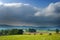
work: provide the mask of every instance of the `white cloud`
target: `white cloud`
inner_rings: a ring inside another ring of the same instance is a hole
[[[55,17],[59,15],[60,17],[60,2],[56,2],[58,3],[52,3],[50,4],[45,8],[41,11],[38,11],[36,14],[36,16],[40,16],[38,15],[42,16],[40,15],[49,16],[54,16]]]

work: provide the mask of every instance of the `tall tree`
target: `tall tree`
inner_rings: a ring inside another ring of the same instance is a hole
[[[59,33],[59,29],[56,29],[56,33],[58,34]]]

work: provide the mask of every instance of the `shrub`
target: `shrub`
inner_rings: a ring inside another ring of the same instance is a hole
[[[52,35],[52,33],[49,33],[49,35]]]
[[[43,35],[43,33],[40,33],[40,35]]]

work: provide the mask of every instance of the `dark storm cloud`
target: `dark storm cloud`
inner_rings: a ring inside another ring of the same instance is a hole
[[[12,24],[16,24],[14,25],[19,24],[21,24],[24,25],[22,24],[29,25],[27,24],[31,25],[29,24],[36,25],[44,25],[42,24],[47,25],[45,24],[50,25],[50,24],[53,25],[59,25],[60,23],[59,24],[60,20],[60,2],[56,2],[58,3],[52,3],[47,7],[43,9],[39,9],[36,7],[34,7],[28,4],[18,3],[0,3],[0,23]]]

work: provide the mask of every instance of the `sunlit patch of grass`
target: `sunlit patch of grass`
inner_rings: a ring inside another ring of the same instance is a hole
[[[50,35],[46,34],[40,35],[35,34],[37,35],[12,35],[4,36],[0,36],[0,40],[60,40],[60,34],[54,34]]]

